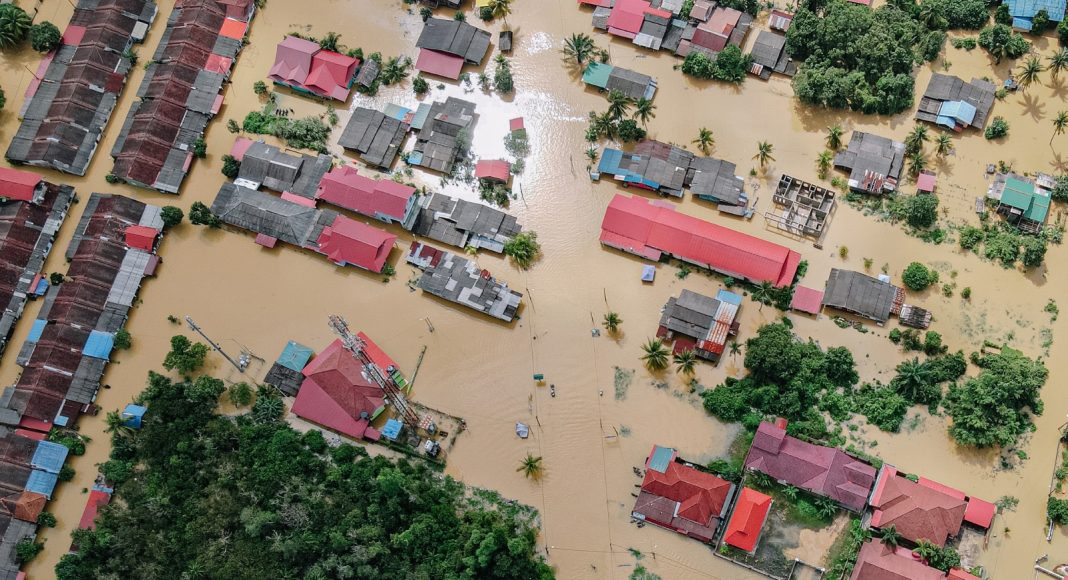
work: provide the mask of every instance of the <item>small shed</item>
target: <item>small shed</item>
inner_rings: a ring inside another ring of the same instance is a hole
[[[395,441],[400,437],[403,426],[402,422],[396,419],[388,419],[380,432],[382,436],[391,441]]]
[[[148,252],[152,252],[156,239],[159,234],[159,230],[146,226],[136,225],[127,227],[125,231],[125,242],[128,247],[141,250]]]
[[[523,117],[519,117],[509,120],[509,129],[511,133],[515,133],[521,131],[525,132],[525,128],[524,121]]]
[[[921,193],[933,193],[936,185],[936,174],[929,171],[924,171],[917,176],[917,191]]]
[[[140,429],[142,425],[144,415],[147,411],[147,408],[143,406],[130,403],[126,406],[122,413],[122,417],[126,426],[135,429]]]
[[[512,51],[513,32],[509,30],[504,30],[499,33],[499,42],[498,46],[500,51],[506,53]]]
[[[655,278],[656,270],[655,266],[651,265],[644,265],[642,269],[641,280],[644,282],[653,282]]]
[[[811,314],[818,314],[821,308],[824,292],[799,285],[795,287],[790,306],[791,310],[794,310]]]
[[[290,340],[286,345],[276,362],[285,367],[298,372],[302,371],[314,353],[313,349]]]
[[[490,181],[494,181],[502,183],[507,183],[510,178],[511,165],[508,161],[502,160],[481,160],[476,163],[475,172],[476,179]]]

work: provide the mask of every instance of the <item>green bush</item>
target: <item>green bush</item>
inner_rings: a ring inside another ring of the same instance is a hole
[[[132,339],[130,333],[125,329],[119,329],[114,336],[114,348],[121,350],[128,350],[132,345]]]
[[[962,249],[970,250],[976,248],[984,238],[984,233],[982,229],[973,226],[965,225],[960,229],[959,236],[959,244]]]
[[[895,432],[899,430],[910,405],[909,401],[889,387],[866,385],[855,394],[856,411],[865,416],[868,422],[884,431]]]
[[[47,21],[32,25],[29,34],[31,46],[36,52],[46,53],[56,48],[60,45],[62,35],[58,28],[52,23]]]
[[[995,116],[989,126],[985,129],[984,134],[986,139],[991,140],[1007,136],[1009,128],[1007,121],[1001,116]]]
[[[986,50],[998,64],[1004,58],[1015,59],[1028,53],[1032,45],[1018,33],[1014,32],[1008,24],[999,23],[983,29],[980,33],[978,42],[979,46]]]
[[[1060,525],[1068,524],[1068,500],[1055,498],[1051,496],[1047,501],[1047,517],[1052,520],[1055,524]]]
[[[894,328],[888,333],[888,338],[892,343],[897,344],[901,343],[903,333],[900,329]]]
[[[688,54],[680,68],[684,74],[703,79],[710,79],[733,83],[742,83],[751,63],[751,56],[743,54],[740,48],[730,43],[714,60],[703,53],[698,51],[693,51]]]
[[[237,177],[240,171],[240,162],[234,157],[228,154],[225,154],[222,159],[223,163],[221,171],[227,178],[234,179]]]
[[[902,279],[906,287],[917,292],[922,291],[938,281],[938,273],[930,269],[918,262],[912,262],[906,268],[903,273]]]
[[[166,228],[171,228],[180,224],[184,217],[184,213],[179,207],[167,205],[161,209],[160,216]]]
[[[920,194],[906,198],[904,203],[906,220],[909,225],[918,229],[925,229],[934,225],[937,220],[937,211],[939,203],[938,197],[934,195],[924,194]]]

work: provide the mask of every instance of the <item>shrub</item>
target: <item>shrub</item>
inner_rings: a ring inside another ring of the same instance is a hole
[[[891,388],[880,386],[865,385],[855,396],[857,412],[865,416],[869,423],[884,431],[893,432],[898,431],[910,405],[907,400]]]
[[[161,209],[160,215],[165,227],[169,228],[174,227],[180,224],[184,217],[184,213],[179,207],[167,205]]]
[[[25,564],[33,560],[43,549],[45,545],[35,542],[31,537],[26,537],[19,540],[15,546],[15,556],[16,560],[20,565]]]
[[[911,226],[918,229],[924,229],[933,226],[937,219],[938,197],[934,195],[921,194],[910,197],[905,200],[905,214],[907,223]]]
[[[1068,500],[1055,498],[1051,496],[1047,501],[1047,517],[1052,520],[1055,524],[1060,525],[1068,524]]]
[[[45,511],[40,513],[37,519],[38,525],[53,528],[56,526],[57,522],[56,518],[52,513]]]
[[[198,201],[193,203],[190,209],[189,216],[190,222],[195,225],[206,225],[213,228],[217,228],[221,226],[221,220],[211,212],[210,208]]]
[[[929,269],[919,262],[912,262],[906,268],[902,276],[904,284],[910,289],[914,291],[922,291],[938,280],[937,272]]]
[[[1001,116],[995,116],[991,123],[985,130],[984,135],[986,139],[991,140],[1007,136],[1009,128],[1007,121]]]
[[[265,82],[261,80],[254,81],[253,87],[254,93],[259,96],[267,95],[268,90],[267,86]]]
[[[969,287],[964,287],[966,288],[963,288],[960,295],[962,299],[969,300],[971,296],[973,290]]]
[[[619,123],[617,130],[617,134],[620,140],[626,143],[638,141],[644,139],[646,135],[646,131],[640,127],[634,119],[625,119]]]
[[[902,332],[899,328],[894,328],[889,332],[888,337],[891,342],[895,344],[899,344],[902,339]]]
[[[525,269],[530,266],[539,254],[541,249],[537,239],[537,234],[533,231],[525,231],[518,234],[504,245],[504,254],[512,258],[520,268]]]
[[[198,158],[202,158],[206,157],[206,150],[207,146],[206,142],[202,136],[194,141],[192,145],[192,152],[194,157]]]
[[[429,84],[421,75],[413,78],[413,90],[415,94],[421,96],[425,94],[429,91]]]
[[[29,34],[31,46],[36,52],[46,53],[58,47],[61,41],[61,33],[55,25],[48,21],[44,21],[31,27]]]
[[[237,177],[240,171],[240,162],[234,157],[228,154],[227,154],[222,157],[223,163],[221,171],[227,178],[234,179]]]
[[[984,233],[983,230],[977,227],[967,225],[960,228],[959,243],[961,248],[969,250],[977,247],[984,237]]]
[[[114,348],[121,350],[128,350],[132,345],[132,338],[129,332],[125,329],[119,329],[114,336]]]

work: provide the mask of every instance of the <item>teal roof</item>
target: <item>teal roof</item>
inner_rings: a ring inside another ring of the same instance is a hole
[[[1035,188],[1034,184],[1014,177],[1007,177],[1001,199],[1001,203],[1021,210],[1025,211],[1030,207],[1032,197],[1034,196]]]
[[[583,82],[603,89],[606,88],[609,77],[614,67],[611,65],[591,61],[583,73],[582,78]]]
[[[663,447],[656,445],[650,457],[649,461],[648,468],[661,473],[665,473],[667,469],[674,457],[675,453],[674,449]]]
[[[312,349],[293,341],[289,341],[277,361],[278,364],[297,372],[301,372],[310,359],[313,353]]]
[[[1024,217],[1039,223],[1044,223],[1047,217],[1050,205],[1050,194],[1048,191],[1036,188],[1031,204],[1027,211],[1024,213]]]

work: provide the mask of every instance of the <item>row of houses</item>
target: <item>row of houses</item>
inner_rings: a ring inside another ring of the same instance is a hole
[[[115,162],[112,174],[124,182],[176,195],[192,163],[196,144],[202,141],[207,127],[223,106],[223,93],[255,9],[254,0],[186,0],[176,5],[169,18],[161,40],[146,69],[146,73],[137,93],[139,100],[131,108],[111,152]]]
[[[683,57],[694,51],[713,56],[730,44],[741,47],[754,19],[748,14],[704,0],[694,2],[689,14],[681,14],[684,2],[673,0],[657,0],[651,4],[648,0],[579,0],[580,4],[593,6],[592,24],[594,28],[618,37],[631,40],[634,44],[655,50],[666,50]]]
[[[70,22],[63,33],[60,46],[43,59],[26,92],[24,106],[20,113],[21,123],[4,156],[13,163],[33,165],[84,176],[131,69],[132,44],[142,41],[157,12],[156,4],[150,0],[78,0]]]
[[[67,447],[26,435],[6,426],[0,426],[0,580],[19,580],[23,578],[16,555],[16,546],[21,540],[35,537],[38,526],[38,518],[51,498],[68,453]]]
[[[66,216],[74,197],[74,188],[45,182],[38,174],[0,167],[0,309],[0,354],[2,354],[28,299],[44,293],[49,286],[44,274],[44,266],[53,244],[55,236]]]

